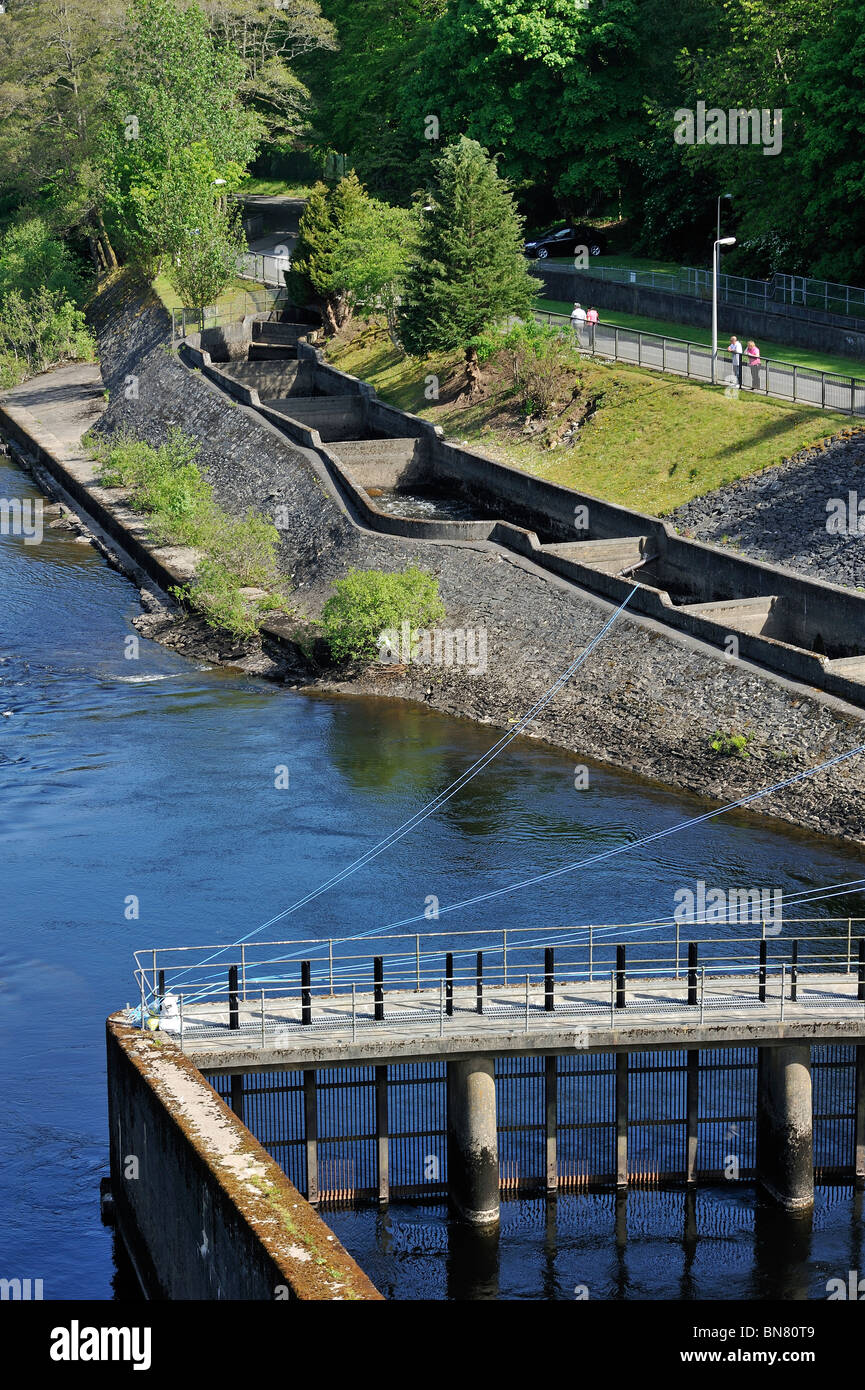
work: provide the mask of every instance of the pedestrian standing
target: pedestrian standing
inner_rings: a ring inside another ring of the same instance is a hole
[[[731,337],[728,349],[731,355],[733,373],[740,388],[742,384],[742,367],[743,347],[735,332]]]
[[[751,371],[751,390],[758,390],[760,385],[760,368],[761,364],[760,351],[753,340],[749,340],[747,346],[746,351]]]
[[[587,319],[587,314],[579,302],[575,302],[571,314],[571,321],[572,327],[579,343],[582,344],[582,331],[585,326]]]
[[[593,328],[599,321],[599,315],[597,309],[591,306],[586,316],[587,323]]]

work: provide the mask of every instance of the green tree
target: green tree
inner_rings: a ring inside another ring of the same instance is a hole
[[[261,119],[242,105],[237,93],[245,78],[242,60],[211,34],[203,11],[175,0],[132,0],[126,49],[120,53],[117,78],[111,101],[111,119],[104,125],[102,138],[108,209],[112,225],[126,254],[152,269],[165,249],[155,235],[150,210],[160,199],[160,185],[183,152],[200,145],[208,147],[214,170],[230,184],[238,169],[245,169],[253,158],[262,129]]]
[[[436,164],[437,186],[428,211],[421,222],[417,249],[409,266],[400,314],[403,345],[412,355],[425,356],[434,351],[465,349],[468,392],[477,390],[480,372],[477,347],[471,340],[509,315],[528,315],[539,284],[528,272],[523,255],[522,222],[507,184],[498,175],[494,161],[476,141],[463,136],[446,149]]]
[[[243,66],[244,76],[238,90],[242,100],[259,115],[266,127],[268,141],[279,142],[293,139],[304,130],[312,105],[310,93],[295,71],[295,63],[304,56],[317,50],[334,51],[338,45],[334,26],[322,14],[316,0],[263,0],[205,0],[204,7],[212,33],[220,43],[237,55]]]
[[[303,212],[288,281],[293,297],[303,302],[312,299],[320,305],[329,331],[334,332],[347,324],[358,304],[385,311],[390,328],[394,331],[396,306],[411,244],[414,220],[408,212],[371,199],[353,171],[331,188],[322,182],[314,186]]]
[[[185,150],[178,151],[169,170],[165,172],[144,215],[151,245],[165,255],[167,276],[185,304],[199,310],[203,318],[204,307],[216,299],[236,273],[238,258],[246,244],[237,203],[228,205],[224,189],[217,177],[215,164],[207,146],[200,142]],[[228,172],[236,178],[240,174],[239,166],[228,166]]]
[[[88,239],[95,268],[108,270],[117,263],[103,220],[103,193],[99,151],[99,129],[107,109],[112,68],[123,45],[123,0],[16,0],[0,14],[0,184],[7,207],[35,210],[57,230],[80,229]]]
[[[447,0],[335,0],[321,0],[324,15],[336,28],[340,49],[337,60],[322,51],[300,60],[298,67],[317,99],[312,121],[312,137],[320,150],[346,153],[364,183],[377,194],[405,201],[423,184],[434,145],[423,137],[423,124],[403,112],[405,96],[414,72],[428,64],[430,35],[434,21],[446,11]]]
[[[13,289],[26,297],[43,287],[79,304],[83,299],[85,284],[81,265],[64,242],[53,235],[43,219],[32,217],[11,225],[0,240],[0,303]]]
[[[865,275],[865,165],[861,154],[865,124],[865,38],[860,0],[840,0],[832,6],[831,23],[824,23],[822,30],[804,49],[793,86],[793,106],[800,114],[792,145],[785,142],[789,155],[785,163],[789,238],[803,249],[802,261],[790,270],[805,269],[811,275],[861,284]]]

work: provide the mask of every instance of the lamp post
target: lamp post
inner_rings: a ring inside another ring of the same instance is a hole
[[[721,204],[722,200],[728,200],[732,201],[732,194],[728,193],[723,194],[718,196],[717,205],[716,239],[720,241],[721,233],[720,226]]]
[[[713,286],[712,309],[712,347],[711,378],[712,384],[715,384],[716,374],[716,363],[718,348],[717,332],[718,302],[718,285],[720,254],[720,247],[733,245],[737,242],[735,237],[728,237],[716,239],[713,246]]]

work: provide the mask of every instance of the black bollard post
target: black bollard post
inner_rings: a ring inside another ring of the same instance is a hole
[[[161,1008],[161,1006],[165,996],[165,971],[161,969],[158,973],[158,1003]]]
[[[798,952],[799,944],[798,939],[792,942],[791,959],[791,979],[790,998],[791,1002],[797,1001],[798,983]]]
[[[476,1010],[478,1014],[483,1014],[483,953],[479,950],[476,955]]]
[[[763,1004],[766,1000],[767,957],[767,942],[764,937],[760,942],[759,965],[759,1001]]]
[[[689,941],[688,946],[688,1006],[696,1006],[698,1001],[697,996],[698,945],[697,941]]]
[[[857,998],[861,1001],[865,1000],[865,938],[860,937],[859,942],[858,969],[858,985]]]
[[[374,1017],[376,1022],[384,1020],[383,985],[383,957],[377,955],[374,959]]]
[[[550,1012],[554,1011],[555,1007],[554,957],[554,948],[547,947],[544,954],[545,986],[545,1011]]]
[[[624,945],[617,945],[616,950],[616,1009],[622,1009],[626,1008],[625,985],[626,957],[626,949]]]
[[[311,1003],[311,963],[308,959],[301,962],[301,985],[302,1025],[310,1025],[312,1020]]]
[[[449,952],[446,955],[445,978],[445,1011],[447,1016],[453,1016],[453,954]]]
[[[238,995],[238,966],[230,966],[228,973],[229,1024],[230,1030],[237,1030],[239,1026]]]

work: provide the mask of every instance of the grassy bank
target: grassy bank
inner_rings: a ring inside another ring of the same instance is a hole
[[[865,362],[839,355],[772,342],[758,336],[756,340],[763,358],[770,358],[821,371],[837,373],[848,378],[853,375],[865,378]],[[602,308],[599,312],[602,322],[637,331],[656,334],[711,347],[711,330],[646,316],[629,314]],[[539,299],[536,307],[553,313],[569,316],[573,306],[572,302]],[[743,310],[739,337],[745,343],[750,335],[747,328],[747,312]],[[730,333],[719,333],[719,347],[722,351],[729,341]]]
[[[265,612],[287,609],[287,587],[275,564],[279,538],[276,528],[250,509],[243,518],[232,517],[217,505],[210,485],[195,462],[198,446],[176,429],[159,449],[125,436],[106,440],[91,434],[86,441],[100,463],[100,482],[107,487],[124,487],[128,492],[130,506],[148,516],[150,538],[157,544],[178,544],[200,551],[195,583],[175,593],[204,614],[210,624],[240,637],[253,636]]]
[[[723,391],[619,364],[605,365],[570,353],[568,398],[556,402],[543,426],[527,421],[514,400],[506,355],[500,354],[484,366],[484,394],[469,404],[459,399],[463,371],[459,353],[422,362],[402,356],[376,324],[346,341],[335,340],[328,348],[328,361],[372,383],[384,401],[440,424],[449,439],[474,445],[500,461],[603,498],[661,515],[694,497],[769,466],[850,426],[848,417],[741,393],[738,399],[726,398]],[[441,383],[438,403],[425,399],[426,379],[432,373]],[[573,445],[564,440],[571,419],[584,416]]]
[[[207,306],[208,309],[215,309],[217,315],[223,318],[241,318],[246,314],[259,309],[264,310],[269,308],[271,300],[266,287],[255,281],[235,277],[222,293],[214,304]],[[157,276],[153,283],[153,288],[168,311],[183,308],[182,300],[165,276]],[[190,323],[190,332],[197,327],[197,323]],[[212,318],[208,313],[207,322]]]

